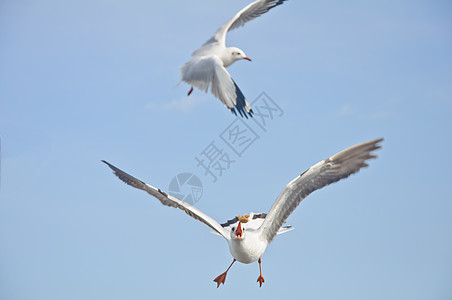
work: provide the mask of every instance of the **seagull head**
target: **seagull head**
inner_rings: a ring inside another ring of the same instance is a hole
[[[231,58],[233,63],[234,62],[238,60],[244,59],[250,61],[252,60],[248,57],[246,55],[243,50],[240,49],[236,47],[231,47],[229,48],[228,49],[229,55]]]
[[[234,239],[239,240],[243,240],[245,237],[245,228],[242,228],[241,223],[239,220],[237,227],[232,227],[231,234],[231,238]]]
[[[244,223],[242,224],[248,223],[250,216],[249,214],[243,215],[245,216],[238,215],[237,220],[238,218],[238,222],[237,227],[232,227],[231,230],[231,238],[234,239],[243,240],[245,237],[245,228],[240,224]]]

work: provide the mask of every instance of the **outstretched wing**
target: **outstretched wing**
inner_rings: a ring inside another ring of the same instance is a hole
[[[221,225],[216,221],[193,206],[164,192],[159,189],[152,186],[130,175],[107,162],[103,160],[101,161],[106,164],[112,169],[114,174],[121,180],[127,184],[135,188],[143,190],[155,197],[164,205],[180,209],[182,210],[191,217],[205,224],[222,236],[228,240],[230,239],[229,233],[225,231]]]
[[[260,229],[263,236],[267,239],[268,243],[272,242],[278,231],[283,224],[304,198],[313,192],[325,186],[345,178],[357,172],[362,168],[368,166],[366,160],[378,157],[370,152],[382,147],[376,144],[384,140],[382,139],[375,140],[356,145],[340,152],[322,161],[311,167],[292,181],[286,186],[273,205]]]
[[[219,43],[225,46],[226,36],[227,32],[234,29],[245,25],[245,23],[258,17],[267,12],[274,7],[282,4],[285,0],[257,0],[247,6],[238,13],[231,19],[227,22],[223,24],[211,38],[205,43],[202,45],[204,46],[211,43]]]

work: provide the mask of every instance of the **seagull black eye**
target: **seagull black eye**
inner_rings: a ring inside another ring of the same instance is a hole
[[[233,228],[230,230],[235,231],[235,227],[231,227]]]

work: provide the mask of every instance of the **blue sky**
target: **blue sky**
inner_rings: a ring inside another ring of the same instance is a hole
[[[224,22],[249,2],[244,0],[216,1],[4,1],[0,5],[0,126],[1,148],[0,222],[0,299],[134,299],[173,298],[229,299],[236,297],[319,299],[450,299],[452,295],[452,222],[450,140],[452,125],[452,4],[448,1],[289,1],[228,35],[227,45],[241,47],[254,62],[238,61],[228,70],[251,102],[264,91],[283,111],[268,122],[264,130],[251,120],[246,121],[258,138],[238,157],[221,139],[221,133],[236,120],[218,100],[197,90],[187,99],[188,85],[179,84],[179,67]],[[203,194],[196,206],[221,222],[243,213],[267,211],[287,183],[310,166],[351,145],[384,136],[385,140],[378,159],[356,175],[310,195],[287,221],[296,229],[275,239],[262,258],[265,284],[258,288],[258,264],[234,264],[223,287],[216,289],[213,279],[225,270],[232,260],[224,240],[209,233],[209,228],[174,209],[162,206],[157,200],[120,182],[100,160],[104,159],[143,180],[165,190],[176,175],[185,172],[194,173],[203,183]],[[235,161],[214,182],[194,160],[213,142]]]

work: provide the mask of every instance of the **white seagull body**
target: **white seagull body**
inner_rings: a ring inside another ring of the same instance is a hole
[[[226,48],[226,32],[242,26],[247,22],[262,15],[274,7],[283,3],[286,0],[257,0],[244,8],[231,19],[220,27],[214,35],[197,50],[192,53],[193,58],[180,68],[181,74],[181,80],[192,86],[188,94],[189,96],[195,87],[206,92],[210,89],[212,94],[216,97],[228,108],[236,115],[236,109],[242,117],[248,115],[252,116],[252,110],[250,105],[240,90],[227,71],[226,68],[236,61],[243,59],[251,61],[240,48],[232,47]]]
[[[131,186],[145,191],[158,199],[164,205],[181,209],[193,218],[209,226],[215,234],[222,236],[227,240],[230,252],[234,259],[228,269],[214,280],[218,286],[225,281],[226,275],[229,269],[236,260],[246,264],[259,261],[260,275],[257,280],[261,286],[264,281],[261,269],[261,258],[267,247],[273,240],[277,234],[284,233],[294,228],[283,225],[287,219],[304,198],[316,190],[345,178],[357,172],[362,168],[368,166],[366,160],[377,157],[371,152],[382,147],[378,145],[383,139],[378,139],[350,147],[314,165],[290,182],[281,193],[267,214],[263,213],[259,214],[250,213],[249,215],[235,217],[222,225],[195,207],[131,176],[105,161],[104,161],[122,181]]]

